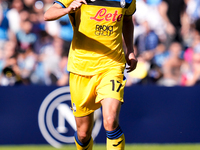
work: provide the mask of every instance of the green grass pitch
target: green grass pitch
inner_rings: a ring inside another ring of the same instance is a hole
[[[126,144],[125,150],[200,150],[200,144]],[[20,145],[18,146],[0,146],[0,150],[76,150],[75,145],[70,145],[62,146],[64,147],[58,149],[53,147],[49,145]],[[106,150],[106,146],[102,144],[103,145],[97,144],[95,144],[93,148],[93,150]]]

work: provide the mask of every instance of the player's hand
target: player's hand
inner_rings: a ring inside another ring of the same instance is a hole
[[[87,4],[86,0],[75,0],[69,5],[68,9],[69,7],[70,11],[75,11],[80,8],[82,4]]]
[[[131,53],[127,53],[126,55],[126,59],[127,63],[129,66],[126,68],[128,73],[132,71],[136,68],[138,60],[137,59],[134,53],[132,51]]]

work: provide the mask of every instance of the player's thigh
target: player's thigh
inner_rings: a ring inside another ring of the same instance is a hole
[[[126,82],[126,80],[122,71],[120,70],[111,69],[110,71],[106,72],[101,75],[101,81],[100,81],[98,86],[97,87],[97,95],[96,102],[99,102],[104,99],[108,98],[112,98],[117,100],[121,102],[124,102],[123,97],[124,93],[124,89]]]
[[[121,101],[120,101],[116,99],[110,98],[106,98],[101,101],[102,107],[102,111],[104,124],[104,128],[108,131],[113,131],[116,127],[117,129],[117,127],[119,123],[119,115],[121,107]]]
[[[103,116],[107,116],[111,115],[117,119],[119,116],[120,111],[121,107],[121,102],[119,100],[111,98],[106,98],[101,101],[102,107]]]
[[[73,113],[75,117],[81,117],[86,116],[92,113],[102,105],[99,103],[95,103],[96,95],[96,90],[95,92],[96,83],[94,77],[90,76],[83,76],[71,73],[70,74],[70,85],[71,101],[72,105]]]

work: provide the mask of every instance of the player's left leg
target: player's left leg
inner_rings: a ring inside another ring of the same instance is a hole
[[[125,138],[123,132],[120,127],[119,124],[119,115],[121,106],[121,102],[120,101],[113,98],[106,98],[101,101],[102,106],[103,118],[104,123],[104,127],[106,131],[107,139],[107,150],[124,150],[125,144]]]

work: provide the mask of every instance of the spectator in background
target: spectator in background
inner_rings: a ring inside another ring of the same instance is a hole
[[[37,62],[37,58],[34,52],[33,51],[33,46],[35,43],[37,38],[35,33],[32,32],[32,29],[33,25],[27,17],[25,17],[23,18],[25,19],[21,19],[21,28],[16,34],[16,36],[18,44],[17,53],[18,51],[17,64],[19,68],[19,73],[22,79],[23,79],[23,83],[27,85],[27,84],[31,84],[31,82],[30,78],[35,68],[36,62]],[[26,14],[26,11],[23,12]],[[22,16],[21,14],[22,18],[24,17]]]
[[[27,20],[21,22],[21,30],[20,30],[16,33],[17,41],[19,45],[19,49],[22,51],[26,51],[26,49],[33,45],[36,41],[36,37],[37,39],[36,35],[32,32],[32,28],[33,26],[31,22],[27,19]]]
[[[161,4],[160,5],[160,13],[164,20],[166,25],[166,32],[167,36],[166,45],[167,49],[168,49],[172,42],[176,41],[181,43],[182,45],[181,27],[182,27],[181,18],[183,14],[185,11],[186,6],[184,0],[162,0]]]
[[[138,35],[142,34],[144,31],[140,27],[144,21],[148,22],[149,26],[149,28],[155,32],[159,37],[160,42],[161,41],[164,41],[166,38],[165,32],[163,26],[164,28],[164,23],[163,19],[160,14],[159,11],[159,5],[161,1],[162,0],[157,0],[155,3],[155,0],[137,0],[137,10],[134,16],[135,27],[134,31],[134,35],[135,39],[136,39]]]
[[[40,51],[38,60],[39,62],[37,65],[32,77],[32,82],[35,84],[52,85],[56,85],[59,78],[61,78],[62,74],[62,71],[59,65],[60,65],[60,63],[63,51],[63,41],[61,38],[57,37],[53,37],[53,41],[54,42],[50,43],[47,42],[49,36],[47,35],[48,36],[44,37],[44,42],[46,42],[48,43],[42,46]]]
[[[199,84],[200,78],[200,19],[199,19],[195,21],[195,29],[193,35],[193,41],[192,46],[187,49],[186,50],[184,54],[184,58],[186,63],[185,66],[184,71],[182,77],[182,85],[185,86],[191,86]]]
[[[169,54],[164,63],[162,67],[163,75],[162,80],[161,78],[158,82],[159,85],[166,86],[176,86],[180,85],[181,81],[181,75],[182,77],[181,69],[183,62],[183,56],[182,45],[178,42],[174,42],[170,45],[169,50]]]
[[[37,38],[36,43],[34,45],[34,52],[38,55],[42,54],[44,49],[44,47],[48,46],[49,44],[50,46],[53,40],[53,37],[49,35],[46,31],[40,31],[40,33]]]
[[[19,73],[22,80],[23,78],[23,84],[28,85],[32,84],[31,82],[31,78],[32,74],[35,70],[35,68],[37,61],[37,55],[33,52],[33,48],[31,44],[25,51],[21,51],[21,50],[18,51],[17,60],[17,64],[19,68],[20,73]]]
[[[43,18],[44,10],[44,3],[41,1],[36,1],[34,6],[33,4],[33,11],[34,12],[30,13],[31,17],[31,20],[33,24],[33,29],[36,34],[40,32],[40,31],[44,31],[45,29],[45,22]],[[32,19],[33,18],[35,19]]]
[[[45,54],[43,58],[44,68],[47,75],[48,73],[48,75],[50,79],[50,84],[55,85],[56,85],[57,82],[60,77],[61,79],[62,73],[61,69],[59,65],[60,65],[61,57],[62,59],[63,45],[63,41],[62,39],[58,37],[54,37],[53,41],[52,50],[46,49],[45,48],[44,54]]]
[[[11,41],[6,41],[3,48],[1,52],[0,59],[0,71],[1,73],[3,69],[8,66],[13,65],[9,62],[11,61],[7,61],[12,57],[15,56],[16,52],[15,54],[16,50],[15,52],[16,48],[15,50],[17,44],[15,42]]]
[[[12,0],[11,6],[11,10],[10,8],[7,13],[7,17],[9,21],[9,26],[12,32],[17,33],[20,29],[20,21],[21,21],[20,17],[20,13],[24,8],[24,6],[22,0]]]
[[[144,33],[140,34],[137,38],[135,42],[136,50],[137,50],[137,54],[139,55],[145,52],[153,53],[151,54],[152,56],[154,52],[153,52],[158,45],[159,43],[159,39],[158,35],[154,32],[155,31],[151,29],[148,22],[146,21],[145,20],[142,24],[144,31]]]
[[[168,56],[168,51],[167,51],[165,46],[161,41],[156,48],[154,54],[154,55],[152,59],[150,68],[148,74],[148,83],[154,84],[158,84],[156,83],[162,78],[163,74],[162,70],[163,66],[164,63]]]
[[[22,84],[22,81],[20,77],[19,70],[17,63],[16,56],[17,56],[16,53],[15,49],[16,47],[16,43],[13,41],[7,41],[4,46],[3,53],[3,54],[0,60],[0,67],[1,71],[0,78],[0,85],[5,86],[12,86],[18,84]]]
[[[155,50],[155,52],[152,60],[153,64],[156,64],[154,65],[158,66],[161,70],[165,61],[168,56],[169,53],[168,52],[166,49],[165,45],[163,43],[159,43]]]

